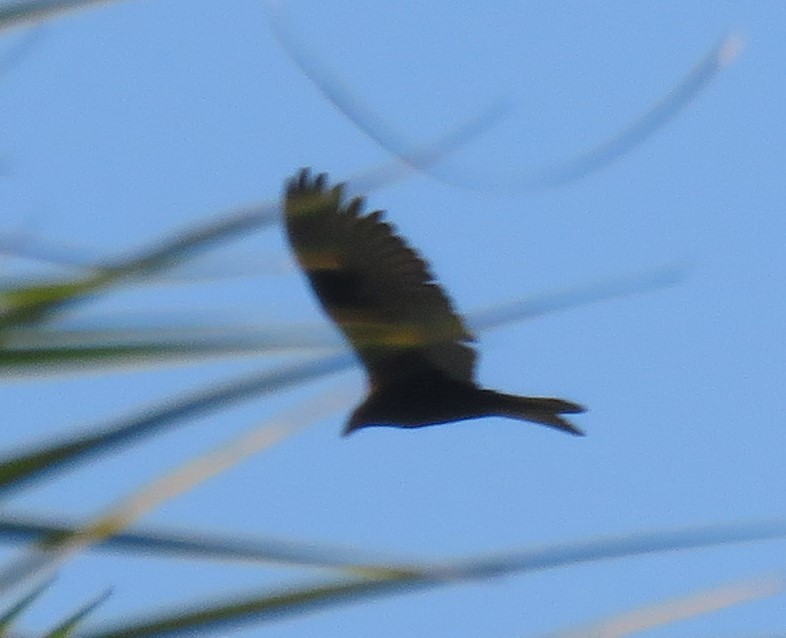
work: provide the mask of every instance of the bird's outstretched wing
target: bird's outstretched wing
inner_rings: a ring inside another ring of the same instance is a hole
[[[324,173],[312,178],[308,169],[304,169],[287,184],[285,206],[286,226],[290,243],[322,306],[347,337],[367,368],[372,385],[379,386],[394,382],[398,378],[435,369],[458,381],[472,382],[476,352],[467,344],[474,338],[433,276],[424,260],[398,236],[390,225],[382,220],[382,211],[362,214],[363,200],[359,197],[344,202],[342,184],[327,189]]]

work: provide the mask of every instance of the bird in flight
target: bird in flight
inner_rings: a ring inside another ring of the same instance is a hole
[[[507,417],[547,425],[575,435],[584,434],[561,415],[585,412],[581,405],[557,398],[523,397],[479,387],[474,378],[476,352],[470,344],[475,339],[422,258],[383,219],[382,210],[363,214],[363,198],[344,199],[343,184],[328,187],[325,173],[312,178],[309,169],[303,169],[285,186],[285,221],[289,242],[323,309],[341,329],[365,367],[370,385],[365,400],[354,410],[342,433],[370,426],[413,428],[490,416]]]

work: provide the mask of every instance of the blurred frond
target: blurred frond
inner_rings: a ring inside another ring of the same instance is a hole
[[[16,329],[7,332],[5,343],[0,346],[0,376],[18,380],[30,375],[76,372],[96,374],[106,372],[107,368],[126,369],[130,367],[199,362],[209,358],[237,356],[262,356],[271,354],[302,353],[315,349],[331,351],[342,348],[341,342],[322,326],[273,326],[267,327],[168,325],[159,327],[138,328],[107,325],[95,328],[56,328],[40,327]]]
[[[194,226],[158,242],[134,255],[108,263],[92,273],[82,276],[49,283],[33,284],[3,291],[0,295],[0,338],[3,331],[16,327],[34,325],[53,318],[66,307],[118,286],[157,276],[160,272],[174,267],[185,260],[217,244],[241,236],[250,231],[273,223],[278,218],[276,205],[265,205],[240,210]]]
[[[607,560],[678,550],[705,548],[731,543],[754,542],[786,538],[786,520],[778,520],[756,524],[715,526],[660,532],[651,532],[547,547],[542,549],[511,552],[486,558],[473,558],[420,569],[414,566],[399,572],[391,571],[375,578],[349,579],[276,591],[264,594],[250,594],[220,601],[210,600],[178,605],[177,610],[171,613],[149,614],[81,634],[79,638],[140,638],[191,635],[224,627],[275,621],[289,615],[344,605],[374,598],[411,592],[464,582]]]
[[[727,36],[707,53],[682,80],[629,125],[595,146],[553,166],[501,176],[488,176],[481,178],[468,172],[458,174],[421,161],[405,135],[386,124],[382,118],[315,56],[310,53],[305,43],[297,37],[275,0],[265,0],[272,31],[287,55],[325,98],[361,131],[391,154],[410,166],[442,181],[464,187],[517,192],[558,187],[592,174],[626,155],[664,127],[704,91],[724,67],[728,66],[738,55],[743,45],[742,37],[735,34]],[[489,113],[504,114],[508,109],[507,103],[501,102]]]
[[[0,56],[0,77],[4,76],[19,65],[36,47],[40,42],[45,30],[41,28],[36,28],[28,31]]]
[[[44,544],[37,543],[29,553],[0,570],[0,591],[52,571],[77,554],[124,530],[150,511],[212,477],[236,465],[243,460],[268,448],[309,425],[324,418],[328,414],[347,403],[346,393],[333,390],[299,405],[289,411],[238,437],[231,442],[194,459],[133,492],[72,533],[54,540],[50,537]]]
[[[750,602],[782,593],[786,587],[786,581],[783,576],[767,576],[737,582],[688,595],[664,602],[650,604],[625,612],[618,613],[599,621],[569,630],[547,634],[543,638],[622,638],[658,627],[692,618],[701,615],[716,612],[733,606]]]
[[[16,603],[0,615],[0,638],[5,638],[8,636],[13,624],[17,619],[20,616],[31,607],[34,602],[48,589],[52,581],[44,582],[36,587],[28,594],[23,597]]]
[[[95,609],[108,599],[112,592],[108,591],[85,605],[78,610],[54,629],[47,633],[43,638],[67,638],[73,635],[75,630],[93,613]]]
[[[18,2],[10,2],[0,6],[0,30],[33,23],[55,18],[63,14],[96,5],[107,4],[116,0],[25,0]]]
[[[153,555],[219,561],[233,561],[249,565],[266,563],[371,572],[389,568],[390,564],[403,564],[403,561],[381,561],[377,553],[368,553],[353,549],[327,546],[322,543],[276,538],[239,537],[170,529],[134,528],[105,537],[90,547],[95,551],[108,551],[142,555]],[[61,518],[4,514],[0,513],[0,541],[36,543],[42,546],[57,544],[78,533],[79,527],[75,522]]]
[[[173,399],[123,419],[111,421],[108,425],[94,429],[85,434],[68,436],[52,444],[43,444],[22,452],[0,458],[0,495],[5,495],[34,481],[41,480],[74,464],[117,449],[120,445],[134,442],[168,428],[184,426],[187,420],[247,399],[264,395],[307,380],[321,377],[349,367],[353,361],[352,356],[347,353],[330,357],[318,358],[218,384],[214,383],[178,399]]]

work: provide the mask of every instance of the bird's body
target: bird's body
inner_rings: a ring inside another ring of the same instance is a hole
[[[354,412],[343,432],[374,425],[411,428],[489,416],[503,416],[545,424],[575,434],[582,434],[560,414],[582,412],[585,408],[561,399],[515,396],[481,388],[474,382],[475,351],[470,345],[474,338],[430,272],[425,262],[382,219],[382,211],[361,215],[362,201],[359,197],[344,203],[341,184],[327,190],[324,174],[312,179],[305,168],[287,184],[285,207],[287,234],[294,252],[324,310],[343,331],[366,368],[370,386],[367,398]]]

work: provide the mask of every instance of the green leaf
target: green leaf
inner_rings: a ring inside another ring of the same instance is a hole
[[[4,346],[0,351],[0,375],[65,371],[74,367],[101,368],[195,360],[211,356],[236,355],[313,347],[340,347],[340,341],[323,325],[296,328],[278,327],[251,329],[232,326],[203,328],[188,326],[135,329],[131,328],[63,329],[27,328],[9,331]],[[547,293],[526,299],[513,301],[467,315],[470,325],[479,331],[565,309],[627,296],[678,283],[684,278],[685,267],[672,266],[633,276],[587,284],[561,292]]]
[[[98,280],[90,277],[68,281],[30,285],[4,291],[0,295],[0,330],[4,330],[15,325],[24,325],[38,322],[46,318],[70,300],[84,297],[98,288]]]
[[[57,373],[77,369],[97,372],[108,367],[123,367],[192,361],[221,356],[261,355],[318,348],[333,350],[343,347],[341,342],[323,326],[277,326],[254,328],[231,326],[196,327],[192,326],[167,327],[138,329],[130,328],[71,329],[39,327],[9,330],[5,342],[0,349],[0,376],[12,376],[18,378],[25,374]]]
[[[0,297],[0,306],[3,310],[0,316],[0,331],[19,326],[27,326],[49,320],[68,306],[96,294],[141,278],[154,276],[161,271],[176,266],[186,259],[217,244],[228,240],[250,231],[273,223],[279,217],[276,203],[239,210],[178,233],[141,252],[134,256],[105,265],[91,274],[60,282],[33,285],[6,292]]]

